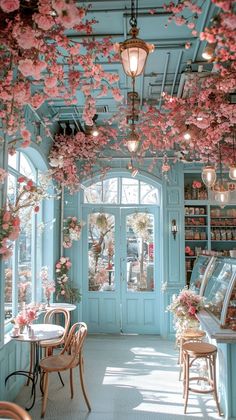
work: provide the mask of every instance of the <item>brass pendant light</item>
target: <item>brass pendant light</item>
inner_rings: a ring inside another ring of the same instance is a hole
[[[139,31],[137,27],[137,21],[138,1],[136,0],[136,11],[135,8],[135,2],[132,0],[131,3],[131,17],[129,22],[131,27],[129,33],[132,37],[119,44],[119,52],[125,74],[130,77],[134,78],[138,76],[143,72],[148,55],[148,54],[154,50],[154,46],[145,42],[141,39],[137,38]]]

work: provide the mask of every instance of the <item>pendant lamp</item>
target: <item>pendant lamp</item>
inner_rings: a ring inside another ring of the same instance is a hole
[[[204,167],[203,167],[201,176],[202,178],[203,183],[205,184],[207,188],[212,188],[216,181],[216,173],[215,168],[214,166],[209,164],[209,159],[208,157],[208,162],[206,166]]]
[[[235,130],[233,133],[233,155],[234,163],[230,165],[229,170],[229,178],[232,180],[236,180],[236,161],[235,144]]]
[[[131,0],[131,17],[129,22],[131,27],[129,33],[132,37],[120,43],[118,49],[121,59],[124,71],[126,75],[133,78],[139,76],[143,72],[148,55],[148,54],[154,50],[154,46],[145,42],[141,39],[137,38],[139,31],[137,27],[137,0],[136,1],[136,11],[135,8],[135,1]]]
[[[214,199],[219,203],[221,208],[225,208],[224,207],[229,201],[230,197],[230,193],[228,185],[228,183],[223,180],[222,169],[222,163],[221,150],[221,146],[219,143],[219,152],[220,172],[220,177],[219,181],[216,182],[213,189],[214,195]]]

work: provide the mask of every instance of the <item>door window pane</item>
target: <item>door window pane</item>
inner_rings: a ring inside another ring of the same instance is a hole
[[[116,178],[112,178],[104,181],[103,182],[103,203],[116,204],[118,203],[118,179]]]
[[[89,215],[88,220],[88,270],[89,286],[88,284],[89,291],[113,291],[115,287],[114,282],[115,271],[114,262],[115,244],[114,240],[115,234],[115,216],[105,213],[94,213]]]
[[[140,183],[140,203],[143,204],[159,204],[159,198],[158,189],[149,184],[141,182]]]
[[[102,182],[98,182],[98,183],[93,184],[87,188],[86,189],[84,193],[84,202],[87,203],[101,203],[102,201]]]
[[[139,200],[139,181],[137,180],[127,178],[123,178],[122,181],[122,204],[138,204]]]
[[[139,213],[134,213],[128,216],[126,220],[126,229],[127,251],[127,290],[132,291],[154,291],[154,218],[152,214],[137,212]]]

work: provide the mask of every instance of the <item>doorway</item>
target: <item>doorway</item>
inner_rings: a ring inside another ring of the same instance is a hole
[[[87,324],[90,332],[117,333],[132,333],[159,334],[159,325],[158,306],[161,280],[160,257],[160,245],[159,206],[154,205],[130,204],[111,205],[107,203],[102,205],[94,202],[93,206],[86,204],[83,208],[83,220],[85,224],[83,231],[83,318]]]

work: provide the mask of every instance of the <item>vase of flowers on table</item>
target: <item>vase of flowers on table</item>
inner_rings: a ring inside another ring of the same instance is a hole
[[[33,321],[37,319],[37,309],[35,308],[26,308],[19,312],[12,322],[16,325],[15,326],[19,328],[20,335],[21,334],[23,334],[26,326],[27,328]]]
[[[186,287],[182,289],[178,295],[173,295],[171,305],[167,306],[167,310],[173,313],[174,318],[173,323],[174,321],[174,327],[176,331],[176,336],[177,338],[181,335],[184,330],[191,328],[198,328],[199,324],[196,314],[199,311],[204,308],[204,298],[198,295],[192,290]]]

